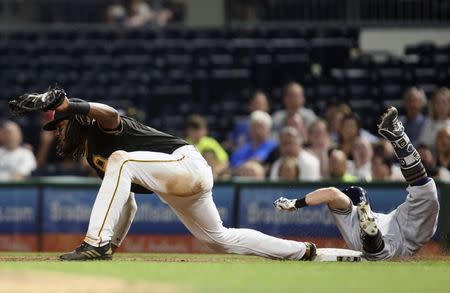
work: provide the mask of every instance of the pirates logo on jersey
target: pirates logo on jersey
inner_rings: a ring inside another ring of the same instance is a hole
[[[99,155],[93,155],[93,157],[92,161],[96,168],[104,172],[105,172],[108,160],[108,159],[103,157]]]

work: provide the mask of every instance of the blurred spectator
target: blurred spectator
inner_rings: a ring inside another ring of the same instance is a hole
[[[322,178],[329,178],[328,167],[328,152],[331,147],[331,139],[328,132],[327,126],[324,120],[318,119],[310,126],[309,131],[309,141],[307,150],[315,156],[319,160],[320,164],[320,173]]]
[[[359,137],[362,137],[366,139],[371,143],[375,143],[380,139],[371,134],[366,130],[362,129],[361,126],[359,117],[356,114],[352,113],[344,116],[341,125],[339,133],[339,149],[345,153],[347,157],[352,158],[352,153],[356,139]]]
[[[437,166],[445,168],[450,171],[450,126],[448,126],[440,129],[437,134],[436,141],[436,162]]]
[[[92,169],[89,166],[85,159],[79,162],[73,160],[68,158],[61,159],[61,161],[46,165],[33,171],[32,176],[81,176],[86,177],[91,175],[96,176],[92,173]]]
[[[347,172],[347,168],[348,164],[347,157],[343,151],[337,149],[333,149],[329,151],[329,169],[330,179],[334,180],[338,180],[344,182],[353,182],[357,181],[357,177],[352,175]]]
[[[393,162],[391,158],[383,156],[379,154],[375,154],[372,159],[372,180],[379,181],[393,180],[392,179],[392,168]]]
[[[419,140],[419,144],[426,144],[433,152],[435,149],[435,145],[434,147],[437,131],[441,128],[446,126],[450,126],[450,90],[444,87],[436,90],[433,94],[429,107],[429,117],[427,117],[424,123]]]
[[[437,174],[438,173],[436,163],[436,161],[431,151],[427,146],[422,144],[422,145],[417,146],[417,150],[421,158],[422,163],[424,166],[427,172],[428,176],[430,176],[434,178]]]
[[[315,114],[312,110],[305,108],[305,102],[304,89],[299,83],[295,82],[291,82],[286,85],[283,90],[283,94],[282,98],[285,109],[276,111],[273,115],[273,120],[274,130],[276,134],[282,129],[286,122],[287,117],[291,114],[298,112],[303,119],[303,120],[306,127],[309,127],[317,118]]]
[[[132,0],[130,4],[129,13],[129,17],[127,21],[128,26],[133,27],[139,27],[150,23],[158,26],[162,26],[166,25],[168,21],[172,18],[172,13],[170,10],[163,8],[160,1],[152,1],[153,6],[150,6],[146,0]]]
[[[295,112],[288,115],[286,119],[285,124],[283,127],[287,127],[285,126],[296,128],[299,133],[303,141],[308,141],[308,134],[307,129],[305,126],[304,121],[302,117],[298,112]]]
[[[42,168],[51,161],[55,158],[49,158],[49,155],[56,152],[50,152],[56,148],[55,141],[55,136],[53,132],[47,131],[42,130],[42,126],[49,121],[53,119],[53,113],[50,111],[42,114],[41,119],[40,136],[39,145],[37,151],[37,169]],[[56,157],[56,155],[53,156]]]
[[[184,20],[184,18],[186,7],[186,0],[171,0],[171,1],[167,3],[170,3],[168,9],[170,9],[172,16],[170,20],[172,22],[180,22]]]
[[[126,21],[127,15],[127,13],[122,1],[120,0],[114,0],[112,4],[108,6],[106,14],[106,19],[109,24],[122,24]]]
[[[393,180],[397,180],[401,181],[404,180],[395,152],[395,151],[392,145],[388,140],[384,139],[380,139],[378,143],[376,143],[373,147],[374,152],[374,156],[380,156],[383,158],[387,158],[391,163],[390,162],[391,168],[391,174],[390,179]],[[373,177],[372,180],[374,180]]]
[[[342,121],[344,116],[351,114],[351,110],[349,106],[345,104],[339,104],[335,102],[331,102],[327,104],[325,112],[325,117],[332,142],[338,143],[339,139],[339,134],[341,127]]]
[[[281,180],[298,180],[300,177],[300,171],[298,161],[298,159],[294,157],[284,157],[286,158],[282,158],[279,169],[278,175],[278,179]]]
[[[0,128],[0,136],[1,140],[0,153],[0,181],[18,180],[26,178],[36,167],[36,161],[34,155],[31,150],[22,146],[22,141],[23,141],[21,129],[17,123],[11,121],[7,121],[2,124]]]
[[[364,138],[360,137],[356,139],[352,152],[353,160],[349,162],[348,172],[353,175],[357,177],[362,181],[371,181],[371,175],[372,171],[371,168],[372,168],[371,164],[373,156],[373,148],[369,141]]]
[[[279,141],[279,149],[281,157],[274,162],[270,171],[270,180],[279,180],[280,166],[283,158],[290,157],[297,158],[297,163],[300,171],[298,180],[313,181],[320,180],[320,162],[316,157],[307,151],[303,150],[302,145],[302,139],[297,129],[290,127],[286,127],[281,130]],[[304,173],[300,170],[305,170]]]
[[[131,27],[138,27],[146,24],[153,20],[155,17],[154,13],[147,2],[144,0],[132,0],[129,7],[129,17],[127,21],[127,24]]]
[[[237,170],[236,173],[237,178],[243,178],[257,180],[264,180],[265,178],[265,170],[261,163],[257,161],[251,160],[250,160],[241,165]]]
[[[229,163],[228,159],[228,155],[222,147],[214,138],[207,136],[208,132],[207,123],[203,117],[199,115],[192,115],[187,119],[186,130],[187,142],[194,145],[205,158],[207,157],[212,164],[211,166],[213,173],[215,179],[222,174],[228,167]],[[208,152],[207,156],[204,155]]]
[[[47,122],[53,118],[53,111],[42,113],[40,121],[40,139],[36,157],[37,163],[37,169],[33,171],[32,176],[58,176],[62,175],[67,176],[86,176],[93,175],[92,170],[89,166],[85,158],[79,161],[74,161],[71,159],[66,159],[62,158],[54,151],[57,147],[54,133],[49,131],[42,130],[42,126]]]
[[[239,167],[247,161],[251,160],[255,160],[261,163],[265,162],[270,154],[277,146],[277,142],[271,138],[272,119],[268,113],[261,111],[253,111],[250,116],[250,142],[245,144],[233,153],[230,161],[233,168]]]
[[[211,167],[213,174],[215,180],[226,180],[230,179],[231,175],[229,171],[231,171],[229,169],[225,169],[221,172],[220,173],[216,171],[220,167],[220,163],[214,151],[210,150],[211,149],[206,149],[202,154],[209,166]]]
[[[421,131],[425,121],[425,117],[422,113],[423,109],[426,104],[426,99],[424,91],[414,87],[407,90],[404,96],[404,106],[406,114],[405,116],[401,116],[400,119],[405,127],[405,131],[413,144],[416,145],[418,141]]]
[[[378,143],[374,145],[374,153],[382,155],[386,157],[393,158],[391,159],[395,158],[395,151],[391,143],[387,140],[383,138],[384,139],[380,139]]]
[[[240,147],[245,144],[250,142],[250,136],[249,115],[243,119],[239,119],[235,124],[234,128],[231,133],[229,140],[229,147],[234,150]],[[270,109],[268,100],[267,96],[264,92],[260,91],[256,91],[252,96],[249,101],[248,106],[249,113],[256,111],[262,111],[268,113]]]
[[[354,147],[354,143],[360,134],[360,122],[358,118],[353,114],[346,114],[343,118],[339,132],[339,149],[343,151],[347,157],[352,156],[352,151]]]
[[[417,150],[421,158],[422,163],[424,166],[428,175],[429,176],[435,179],[444,181],[449,182],[450,180],[450,171],[446,168],[441,167],[437,166],[436,161],[430,149],[425,145],[418,145]]]

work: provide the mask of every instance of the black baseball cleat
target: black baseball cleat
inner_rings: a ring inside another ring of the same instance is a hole
[[[391,106],[386,111],[382,116],[380,124],[378,126],[378,133],[385,138],[390,141],[395,141],[401,139],[404,134],[404,127],[402,123],[398,118],[398,112],[396,108]]]
[[[305,253],[301,259],[303,261],[311,261],[315,259],[317,255],[317,248],[315,244],[311,242],[304,242],[306,247],[306,249]]]
[[[73,251],[69,253],[64,254],[59,257],[60,260],[67,261],[75,261],[96,260],[112,260],[112,255],[113,253],[112,248],[110,243],[107,244],[101,247],[95,247],[83,241],[83,243]]]

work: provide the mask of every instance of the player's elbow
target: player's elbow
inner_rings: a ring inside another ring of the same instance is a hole
[[[116,121],[118,121],[120,117],[120,115],[118,111],[116,109],[112,108],[110,109],[111,111],[109,115],[111,120]]]
[[[330,202],[334,201],[338,198],[340,197],[341,191],[338,189],[334,187],[327,187],[326,190],[329,196],[328,197]]]
[[[116,128],[119,126],[120,122],[120,116],[119,112],[115,109],[114,108],[110,108],[107,116],[103,119],[105,124],[106,123],[109,124],[111,128]]]
[[[96,108],[96,112],[94,112],[93,118],[95,118],[100,125],[103,130],[110,131],[115,131],[119,129],[121,120],[119,112],[115,109],[106,105],[101,104],[101,106],[97,106]]]
[[[347,196],[338,189],[334,187],[328,187],[330,188],[326,188],[327,194],[327,203],[330,207],[335,208],[344,208],[348,207],[349,200]]]

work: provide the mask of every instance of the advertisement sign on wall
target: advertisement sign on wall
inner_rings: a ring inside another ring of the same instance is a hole
[[[34,251],[38,249],[38,239],[37,235],[39,227],[38,226],[38,189],[34,187],[10,187],[6,189],[0,189],[0,250],[29,251]]]

